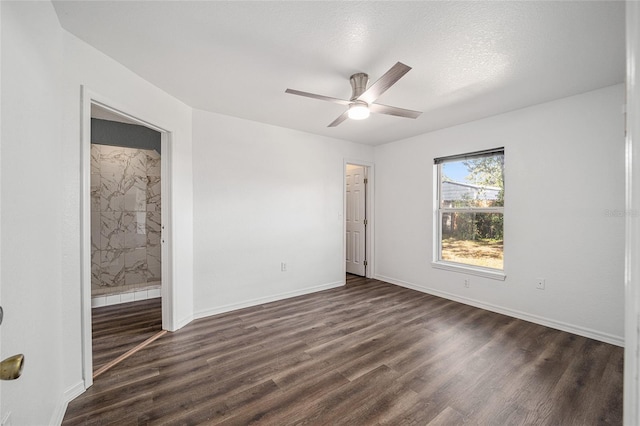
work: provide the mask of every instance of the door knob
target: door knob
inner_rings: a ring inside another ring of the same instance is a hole
[[[0,364],[0,380],[14,380],[18,378],[22,373],[23,368],[24,364],[24,354],[18,354],[5,359]],[[3,310],[0,305],[0,324],[2,324],[3,318]]]
[[[23,368],[24,364],[24,354],[18,354],[5,359],[0,364],[0,380],[14,380],[20,377],[22,373]]]

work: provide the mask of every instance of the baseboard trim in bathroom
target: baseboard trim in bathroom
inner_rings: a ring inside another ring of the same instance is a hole
[[[161,298],[161,291],[160,286],[153,286],[151,287],[143,288],[139,290],[131,291],[120,293],[112,294],[96,295],[92,297],[92,308],[114,305],[136,301],[157,298]]]
[[[106,364],[97,370],[93,374],[93,378],[94,380],[100,375],[108,370],[131,356],[167,333],[167,330],[162,330],[135,347]]]

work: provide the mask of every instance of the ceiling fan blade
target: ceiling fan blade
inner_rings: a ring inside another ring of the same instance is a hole
[[[350,101],[321,95],[296,90],[292,89],[285,89],[285,93],[307,97],[331,102],[339,104],[348,106],[351,102]]]
[[[347,110],[326,127],[335,127],[337,126],[348,118],[348,110]]]
[[[368,105],[371,112],[390,115],[409,118],[415,119],[423,113],[419,111],[410,110],[391,106],[373,103]]]
[[[400,62],[398,62],[390,69],[372,85],[364,92],[356,99],[369,103],[368,104],[373,102],[402,77],[412,68]]]

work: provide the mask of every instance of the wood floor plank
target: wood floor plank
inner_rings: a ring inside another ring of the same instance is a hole
[[[447,407],[442,411],[432,420],[426,426],[448,426],[452,425],[463,424],[465,421],[464,417],[458,412],[450,407]]]
[[[463,424],[490,425],[549,425],[622,424],[622,378],[623,352],[621,348],[375,280],[348,275],[347,286],[196,320],[177,332],[167,334],[95,379],[93,387],[69,404],[63,425],[263,424],[268,425],[376,425],[448,425]],[[147,324],[133,315],[121,319],[132,327]],[[95,330],[105,336],[118,325],[103,323]]]
[[[280,392],[274,392],[269,398],[254,405],[248,405],[239,410],[230,417],[221,420],[219,424],[224,425],[242,425],[255,423],[276,424],[284,419],[291,419],[299,416],[304,412],[306,407],[324,395],[350,382],[337,372],[328,370],[320,374],[307,375],[307,379],[294,387],[290,387]]]

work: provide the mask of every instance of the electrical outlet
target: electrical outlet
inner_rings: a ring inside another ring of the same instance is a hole
[[[285,262],[281,262],[281,270],[282,272],[286,272],[287,270],[287,264]]]
[[[536,281],[536,289],[543,290],[545,289],[545,279],[543,278],[537,278]]]
[[[464,281],[464,286],[465,288],[469,288],[470,284],[470,280],[469,278],[465,278]]]

